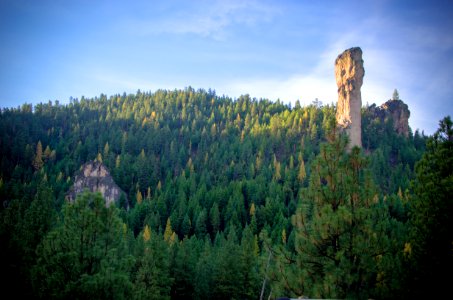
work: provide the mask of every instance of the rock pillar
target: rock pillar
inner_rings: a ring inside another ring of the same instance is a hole
[[[362,51],[358,46],[344,51],[343,53],[338,56],[335,62],[335,71],[336,81],[338,88],[338,99],[336,117],[337,123],[339,127],[344,129],[349,137],[350,141],[348,147],[350,149],[355,146],[362,147],[361,136],[361,108],[362,104],[360,87],[361,88],[365,71],[364,70],[362,56]]]

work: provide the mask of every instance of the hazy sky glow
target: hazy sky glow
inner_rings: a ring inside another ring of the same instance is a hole
[[[334,74],[334,60],[344,49],[359,45],[363,51],[365,74],[362,96],[363,104],[372,103],[381,104],[390,98],[394,88],[398,89],[402,100],[408,104],[411,111],[410,124],[413,130],[419,128],[429,134],[434,132],[440,119],[453,113],[453,3],[449,1],[254,1],[250,0],[204,1],[50,1],[0,0],[0,107],[15,107],[25,102],[36,103],[56,100],[66,104],[71,96],[75,98],[137,92],[188,87],[214,89],[217,94],[236,98],[242,94],[293,103],[298,99],[305,105],[317,98],[325,103],[337,102]]]

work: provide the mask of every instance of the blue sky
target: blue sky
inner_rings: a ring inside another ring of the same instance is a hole
[[[411,111],[410,125],[414,131],[417,127],[429,135],[437,129],[439,119],[453,114],[453,1],[255,1],[251,0],[207,1],[64,1],[0,0],[0,107],[15,107],[23,103],[37,103],[52,100],[68,103],[70,98],[93,97],[102,94],[134,93],[139,89],[145,91],[191,87],[217,90],[217,94],[235,98],[243,94],[294,103],[298,99],[304,104],[309,104],[316,98],[326,103],[335,103],[337,98],[334,70],[334,60],[344,49],[359,45],[363,51],[365,74],[362,96],[363,104],[381,104],[390,98],[395,87]]]

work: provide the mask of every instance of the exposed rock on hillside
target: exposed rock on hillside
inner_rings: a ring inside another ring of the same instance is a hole
[[[403,101],[398,99],[399,100],[389,100],[383,104],[379,108],[374,104],[368,108],[369,111],[374,118],[380,118],[381,122],[385,122],[391,119],[393,123],[393,127],[396,132],[401,135],[408,137],[409,133],[409,125],[408,120],[410,116],[410,112],[407,105]]]
[[[75,176],[74,184],[67,196],[69,201],[74,201],[79,193],[82,193],[86,189],[92,192],[100,192],[104,198],[108,207],[112,202],[117,202],[123,192],[114,181],[105,165],[99,162],[92,161],[82,165],[79,172]]]
[[[362,51],[358,46],[344,51],[341,55],[338,56],[335,62],[335,71],[336,81],[338,88],[338,98],[336,118],[338,126],[339,126],[345,130],[349,137],[350,141],[348,148],[352,148],[354,146],[362,147],[361,136],[361,108],[362,102],[360,89],[363,83],[363,78],[365,73],[363,65],[362,55]]]
[[[408,120],[410,116],[410,112],[407,105],[401,100],[389,100],[380,107],[389,113],[387,113],[393,120],[393,125],[396,132],[405,136],[408,137],[409,133],[409,127]]]

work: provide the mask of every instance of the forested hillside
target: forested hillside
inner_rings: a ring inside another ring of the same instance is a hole
[[[68,104],[49,103],[2,110],[0,116],[0,149],[1,159],[0,182],[0,222],[2,290],[30,298],[243,299],[275,298],[284,296],[376,298],[411,297],[418,291],[427,292],[419,283],[430,266],[425,253],[438,258],[439,265],[451,266],[452,172],[452,127],[449,118],[444,119],[437,135],[429,138],[417,131],[406,138],[394,132],[391,119],[375,119],[366,107],[362,109],[363,149],[354,148],[349,154],[346,150],[347,138],[335,129],[335,106],[314,104],[304,107],[243,96],[236,100],[207,91],[189,88],[182,90],[149,92],[88,99],[74,99]],[[83,164],[92,160],[100,161],[108,167],[116,183],[126,194],[116,206],[106,207],[100,194],[84,193],[74,204],[68,204],[65,197],[73,183],[73,176]],[[428,223],[423,220],[431,212],[438,222]],[[431,195],[438,197],[432,206],[424,204]],[[432,235],[433,228],[446,228],[442,234]],[[446,162],[438,173],[440,166],[430,163],[436,160]],[[429,236],[438,244],[424,242]],[[429,171],[437,176],[423,176]]]

